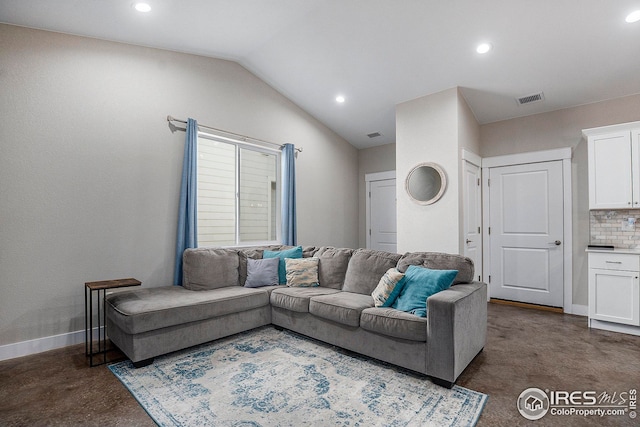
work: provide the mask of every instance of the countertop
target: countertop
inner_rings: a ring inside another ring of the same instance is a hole
[[[606,253],[625,254],[629,254],[640,255],[640,249],[634,248],[630,249],[622,248],[607,249],[591,248],[587,247],[585,251],[591,253]]]

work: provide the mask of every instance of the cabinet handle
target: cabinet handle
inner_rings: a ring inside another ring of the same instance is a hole
[[[605,261],[605,263],[612,264],[622,264],[622,262],[610,261]]]
[[[628,205],[631,205],[633,203],[629,202],[628,201]]]

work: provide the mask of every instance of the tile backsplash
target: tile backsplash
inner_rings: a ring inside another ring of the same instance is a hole
[[[640,248],[640,210],[594,210],[590,211],[590,244],[611,245],[620,248]],[[637,223],[633,225],[629,225],[629,218],[637,219]]]

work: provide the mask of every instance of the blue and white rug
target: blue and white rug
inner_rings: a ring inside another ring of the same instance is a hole
[[[265,327],[157,358],[152,365],[136,370],[129,360],[108,367],[124,384],[159,426],[303,426],[475,426],[487,400],[487,395],[457,386],[449,390],[434,384],[424,377],[285,331],[278,331],[271,327]]]

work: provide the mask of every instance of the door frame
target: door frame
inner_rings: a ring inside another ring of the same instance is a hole
[[[366,206],[365,210],[366,212],[366,227],[365,231],[366,237],[366,248],[370,248],[371,244],[371,236],[370,232],[371,226],[370,197],[371,187],[371,182],[378,181],[388,180],[392,179],[396,179],[396,171],[395,170],[391,171],[387,171],[374,173],[369,173],[365,174],[365,178],[366,190],[365,194]]]
[[[482,181],[483,174],[482,163],[482,158],[476,154],[463,148],[461,151],[461,170],[464,175],[465,164],[469,163],[479,168],[480,181]],[[479,240],[478,248],[480,259],[480,265],[476,267],[476,273],[479,273],[482,279],[484,276],[484,248],[483,244],[484,240],[484,235],[482,230],[479,235]],[[478,187],[478,200],[480,204],[479,221],[481,229],[484,230],[484,225],[483,190],[483,186]],[[466,213],[471,209],[475,209],[475,207],[466,206],[466,199],[463,195],[463,204],[462,206],[463,212],[462,216],[464,221],[466,221]],[[464,254],[466,246],[465,240],[466,238],[464,231],[460,237],[460,242],[459,244]],[[463,194],[466,189],[464,188],[466,180],[465,182],[463,178],[462,182],[463,190]],[[475,277],[478,274],[474,274]]]
[[[488,181],[489,169],[495,167],[510,166],[551,161],[562,161],[563,181],[563,265],[563,312],[570,314],[574,313],[573,302],[573,263],[572,226],[571,147],[555,149],[482,158],[482,192],[488,196],[482,198],[483,218],[489,218],[489,185]],[[483,281],[487,283],[490,270],[490,241],[487,224],[483,222],[482,236],[483,244]]]

